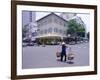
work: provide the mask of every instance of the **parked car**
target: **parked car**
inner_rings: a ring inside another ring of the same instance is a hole
[[[26,45],[28,46],[34,46],[34,44],[35,43],[31,42]]]
[[[83,38],[83,42],[88,42],[90,40],[87,38]]]
[[[25,38],[24,40],[23,38],[23,42],[31,42],[31,39],[29,39]]]
[[[22,45],[23,47],[27,47],[27,45],[28,43],[23,42]]]
[[[69,37],[65,39],[65,43],[68,44],[76,44],[77,39],[74,37]]]

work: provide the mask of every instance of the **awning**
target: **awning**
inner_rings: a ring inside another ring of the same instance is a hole
[[[34,38],[39,38],[50,37],[55,37],[62,38],[67,37],[67,36],[56,34],[46,34],[48,35],[43,35],[37,36]]]

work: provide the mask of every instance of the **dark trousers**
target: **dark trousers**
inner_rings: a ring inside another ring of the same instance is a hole
[[[61,54],[61,61],[63,61],[63,57],[65,62],[66,60],[66,54]]]

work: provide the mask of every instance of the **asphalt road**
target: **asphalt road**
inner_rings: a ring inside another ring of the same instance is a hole
[[[40,47],[36,46],[31,46],[23,47],[22,60],[22,68],[25,69],[37,68],[41,68],[56,67],[65,67],[80,66],[88,66],[89,64],[89,43],[82,43],[80,44],[73,45],[69,45],[67,46],[71,47],[72,51],[75,55],[75,57],[73,61],[74,62],[73,64],[69,64],[68,61],[68,59],[66,62],[62,62],[57,60],[56,53],[57,51],[61,51],[61,47],[60,45],[56,46],[45,46],[47,47],[39,46]]]

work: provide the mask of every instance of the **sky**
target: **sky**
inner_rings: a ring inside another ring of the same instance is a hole
[[[86,26],[86,32],[89,32],[90,26],[90,15],[88,14],[84,14],[80,13],[78,14],[77,12],[77,16],[80,17],[85,24]],[[36,12],[36,20],[37,20],[51,13],[49,12]],[[55,13],[58,15],[60,15],[60,13]]]

